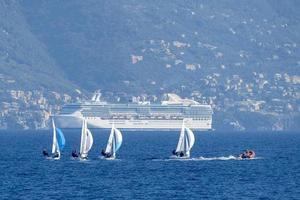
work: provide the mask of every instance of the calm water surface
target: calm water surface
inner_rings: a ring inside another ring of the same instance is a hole
[[[92,130],[94,137],[94,145],[90,153],[88,161],[82,162],[70,159],[72,149],[79,149],[80,130],[65,130],[66,146],[61,160],[57,161],[44,159],[41,154],[43,148],[50,150],[52,135],[50,131],[30,132],[0,132],[0,153],[1,157],[0,164],[0,199],[133,199],[300,199],[300,133],[195,133],[196,142],[192,152],[192,159],[183,161],[169,159],[171,152],[176,146],[179,133],[175,132],[123,132],[123,144],[117,155],[118,160],[110,161],[102,160],[98,158],[100,151],[105,145],[108,138],[108,131]],[[247,147],[253,149],[257,152],[258,160],[237,160],[233,158]]]

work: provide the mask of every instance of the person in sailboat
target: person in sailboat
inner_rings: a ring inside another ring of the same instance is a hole
[[[173,155],[177,155],[175,148],[172,152]]]
[[[108,153],[106,153],[104,149],[102,149],[101,154],[103,156],[106,158],[108,158],[112,157],[112,154]]]
[[[72,153],[72,157],[74,158],[78,158],[79,156],[77,152],[75,151],[77,150],[73,150]]]
[[[176,152],[175,148],[172,152],[172,154],[178,157],[184,157],[184,152],[182,151]]]
[[[58,152],[56,152],[51,156],[54,158],[59,158],[60,156]]]
[[[101,151],[101,155],[104,156],[106,156],[105,150],[103,148]]]
[[[45,150],[44,148],[42,152],[43,156],[48,157],[49,157],[49,154],[46,149]]]

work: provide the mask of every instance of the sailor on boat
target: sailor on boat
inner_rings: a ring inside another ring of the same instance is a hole
[[[60,158],[60,154],[57,152],[55,152],[52,156],[52,158],[57,159],[55,158]]]
[[[79,156],[77,152],[75,151],[77,150],[73,150],[72,153],[72,157],[74,158],[78,158]]]
[[[104,149],[102,149],[101,154],[104,158],[112,158],[113,155],[110,153],[106,153]]]
[[[252,150],[246,150],[238,156],[240,157],[238,158],[243,159],[250,159],[255,157],[256,155],[254,151]]]
[[[190,151],[192,148],[194,144],[195,140],[194,134],[193,134],[192,130],[186,127],[185,126],[183,121],[182,127],[179,138],[177,146],[177,148],[172,152],[174,156],[175,156],[178,158],[189,158],[190,156]]]
[[[43,156],[48,157],[49,157],[49,154],[46,149],[45,150],[44,148],[42,152]]]
[[[182,151],[176,152],[175,148],[172,152],[172,154],[178,157],[184,157],[184,152]]]

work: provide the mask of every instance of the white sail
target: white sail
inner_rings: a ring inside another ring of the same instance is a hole
[[[195,138],[193,133],[192,130],[186,127],[187,128],[185,128],[187,133],[186,136],[187,134],[188,146],[188,151],[190,151],[193,146],[195,142]]]
[[[112,127],[111,130],[110,134],[106,148],[105,153],[108,154],[108,153],[111,154],[113,153],[113,146],[114,132],[114,127]]]
[[[92,147],[93,143],[93,137],[91,131],[88,129],[86,129],[87,133],[86,141],[85,148],[85,152],[88,153]]]
[[[58,154],[60,158],[59,144],[58,146],[58,144],[56,134],[56,129],[55,124],[53,119],[52,118],[53,133],[53,139],[52,150],[52,154]]]
[[[176,152],[180,152],[184,151],[184,139],[185,131],[184,133],[185,129],[184,131],[184,125],[182,125],[181,131],[177,146],[176,151]]]
[[[190,151],[193,146],[195,142],[195,138],[193,133],[192,130],[184,126],[184,124],[183,123],[179,139],[176,150],[174,151],[177,153],[183,153],[184,158],[185,157],[189,157],[190,155]]]
[[[88,156],[88,152],[89,152],[93,144],[93,137],[90,130],[87,127],[87,123],[85,119],[83,121],[82,127],[81,138],[80,153],[80,157],[82,158],[86,158]]]

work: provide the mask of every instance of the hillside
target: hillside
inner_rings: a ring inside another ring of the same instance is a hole
[[[53,91],[59,93],[60,96],[69,95],[68,101],[74,101],[80,95],[75,89],[83,91],[83,96],[88,96],[95,90],[101,88],[107,98],[123,95],[128,97],[142,94],[148,98],[161,95],[166,92],[175,92],[185,97],[193,98],[199,101],[211,104],[215,111],[215,128],[219,129],[256,130],[298,130],[299,114],[300,53],[299,49],[300,41],[299,33],[300,27],[300,16],[298,12],[300,5],[299,1],[278,1],[270,0],[245,2],[237,1],[146,1],[131,0],[127,1],[98,1],[94,0],[84,1],[27,1],[3,1],[0,5],[1,16],[0,23],[0,67],[2,76],[1,89],[29,91],[36,90],[48,94]],[[2,95],[2,100],[11,98],[11,92]],[[256,127],[256,118],[261,118],[263,122]],[[49,102],[54,97],[48,95]]]
[[[1,17],[0,24],[0,71],[3,81],[0,82],[1,88],[10,89],[18,89],[22,88],[33,89],[43,89],[70,90],[74,85],[64,77],[64,72],[56,63],[55,59],[49,54],[46,46],[41,42],[38,39],[31,31],[29,26],[22,12],[18,3],[13,1],[0,1],[0,8]]]

